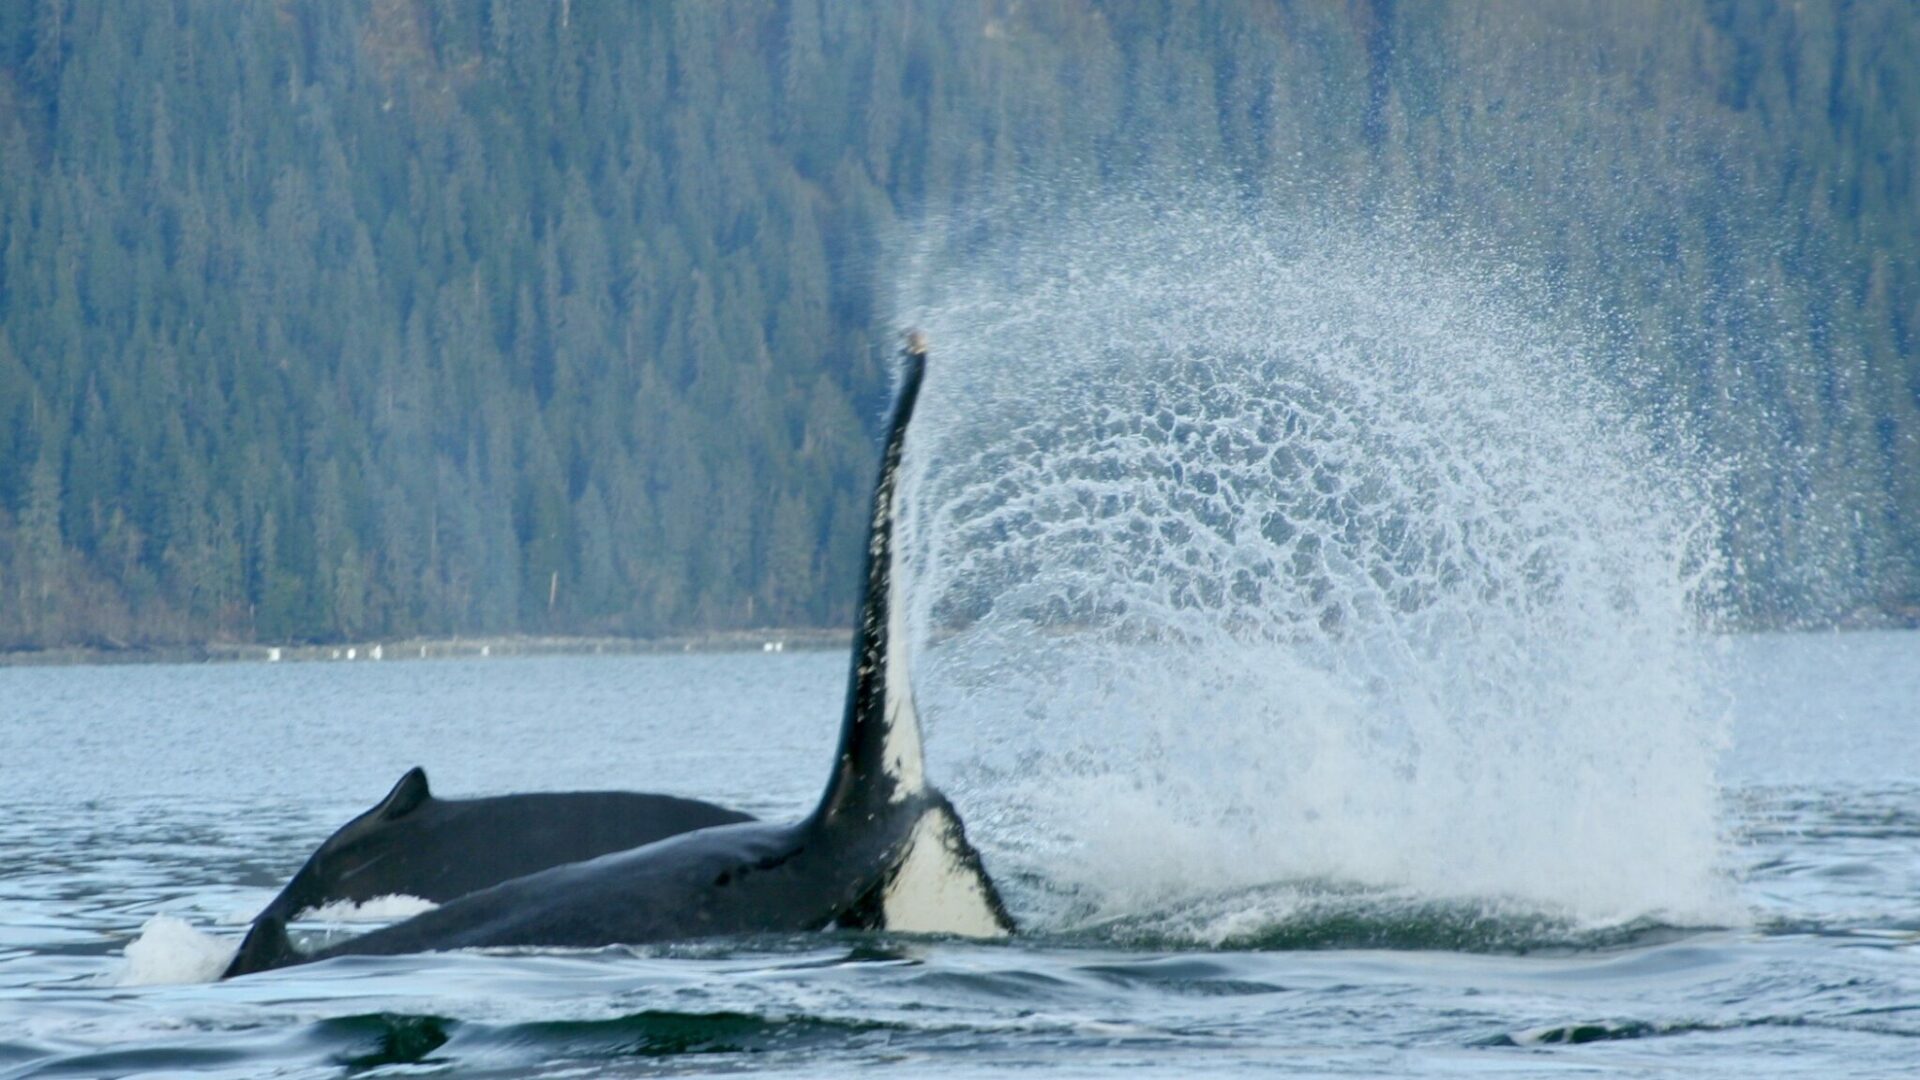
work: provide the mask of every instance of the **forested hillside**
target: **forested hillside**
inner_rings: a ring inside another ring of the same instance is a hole
[[[0,648],[525,632],[657,634],[762,625],[838,625],[847,612],[891,340],[884,256],[903,224],[999,201],[1091,198],[1186,174],[1281,211],[1400,215],[1518,263],[1637,362],[1619,375],[1652,423],[1685,430],[1723,456],[1735,498],[1723,531],[1740,609],[1759,622],[1795,621],[1920,606],[1920,22],[1906,0],[1848,3],[1100,3],[1093,0],[610,4],[379,0],[372,3],[19,0],[0,6]]]

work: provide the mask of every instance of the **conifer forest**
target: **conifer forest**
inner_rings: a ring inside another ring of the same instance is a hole
[[[493,634],[660,635],[846,623],[897,334],[885,278],[895,239],[918,222],[987,205],[1089,199],[1190,170],[1237,197],[1303,213],[1395,214],[1440,237],[1495,238],[1550,302],[1578,308],[1640,364],[1622,382],[1640,408],[1709,447],[1737,494],[1716,530],[1741,620],[1765,627],[1920,617],[1920,17],[1909,0],[1436,0],[966,0],[647,2],[471,0],[13,0],[0,6],[0,650]]]

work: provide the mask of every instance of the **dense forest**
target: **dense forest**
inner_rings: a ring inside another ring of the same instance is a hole
[[[1724,459],[1734,498],[1722,529],[1738,609],[1756,623],[1808,622],[1920,609],[1920,26],[1907,1],[1185,3],[1144,0],[654,3],[379,0],[357,3],[17,0],[0,6],[0,649],[524,632],[656,634],[844,620],[891,346],[884,249],[904,223],[1014,197],[1097,198],[1156,177],[1202,174],[1266,205],[1401,215],[1514,260],[1639,361],[1621,380],[1652,423],[1683,427]]]

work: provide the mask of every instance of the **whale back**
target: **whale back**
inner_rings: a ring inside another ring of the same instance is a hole
[[[1017,926],[967,836],[958,813],[938,790],[930,790],[906,835],[906,848],[881,882],[838,920],[842,927],[912,933],[933,933],[978,938],[996,938],[1011,935]]]
[[[633,792],[542,792],[468,799],[442,799],[432,796],[424,770],[414,766],[375,807],[352,819],[321,843],[263,912],[291,922],[304,911],[337,902],[363,903],[380,896],[404,895],[438,903],[547,867],[634,847],[691,830],[751,820],[750,815],[709,803],[660,794]]]

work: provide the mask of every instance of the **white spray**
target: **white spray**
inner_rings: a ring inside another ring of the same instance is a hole
[[[1713,769],[1723,736],[1697,607],[1712,561],[1701,556],[1704,491],[1619,414],[1572,329],[1517,315],[1516,286],[1407,239],[1137,202],[970,244],[966,228],[928,227],[900,259],[898,317],[927,331],[935,357],[916,424],[903,532],[921,657],[916,680],[939,772],[1019,914],[1046,929],[1130,919],[1162,935],[1217,941],[1247,938],[1329,895],[1388,895],[1591,923],[1725,918]]]

